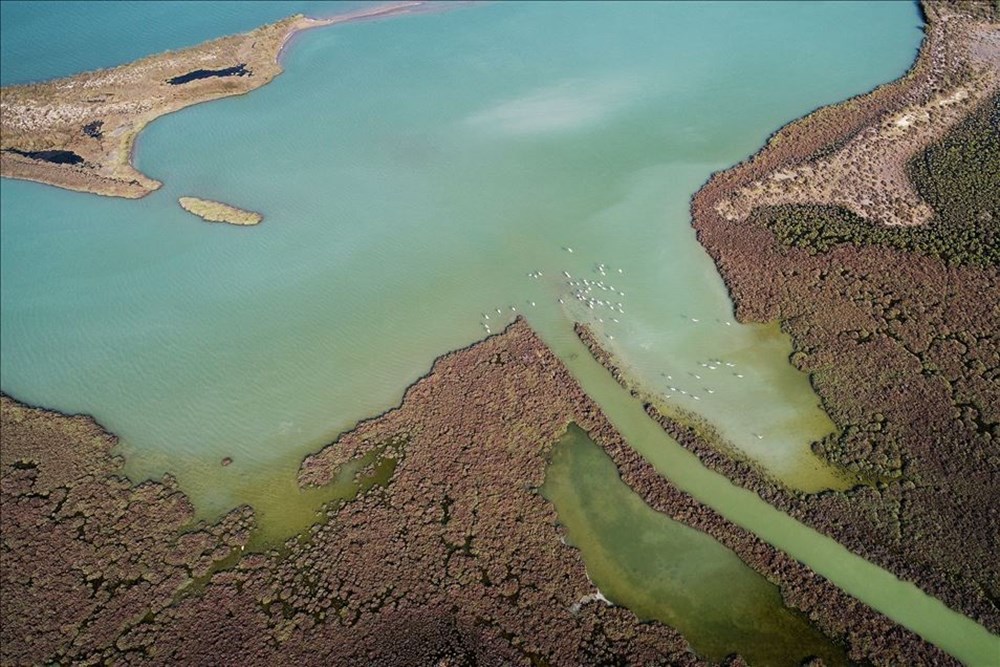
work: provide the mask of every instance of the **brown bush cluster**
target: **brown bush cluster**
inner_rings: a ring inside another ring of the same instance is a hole
[[[293,664],[701,664],[679,633],[658,623],[641,623],[629,610],[597,602],[577,550],[564,544],[554,509],[536,490],[543,483],[547,452],[572,420],[582,425],[615,459],[627,481],[659,510],[716,536],[781,587],[787,600],[810,615],[821,629],[844,642],[854,658],[883,665],[906,660],[947,663],[948,657],[672,486],[626,445],[600,411],[522,319],[502,334],[439,359],[431,373],[409,389],[401,406],[361,425],[303,463],[299,482],[319,485],[334,478],[344,463],[375,451],[398,460],[388,486],[370,486],[355,501],[327,508],[324,523],[266,553],[243,553],[218,565],[208,578],[195,579],[246,541],[252,513],[239,509],[215,526],[190,526],[190,504],[168,481],[133,486],[116,475],[119,463],[109,456],[114,440],[87,418],[68,418],[3,401],[3,586],[17,592],[10,602],[4,597],[2,660],[11,663],[83,659],[114,663]],[[77,488],[94,488],[88,509],[64,500],[59,488],[72,496]],[[97,544],[118,547],[122,565],[110,567]]]
[[[811,374],[812,383],[840,433],[813,446],[819,454],[862,475],[872,484],[848,492],[796,497],[749,467],[708,448],[689,428],[662,417],[669,429],[710,465],[863,556],[910,581],[996,632],[1000,631],[1000,577],[995,556],[1000,525],[1000,343],[1000,275],[990,249],[970,241],[968,229],[985,229],[994,236],[1000,219],[988,210],[996,194],[978,190],[975,172],[995,163],[995,155],[971,155],[952,137],[945,137],[911,168],[936,211],[938,227],[952,226],[939,239],[903,238],[910,230],[892,231],[893,240],[854,238],[817,247],[787,247],[777,237],[765,216],[752,216],[741,222],[724,219],[715,205],[737,188],[828,151],[900,106],[932,95],[947,71],[960,78],[963,64],[951,58],[946,44],[927,38],[913,70],[901,80],[843,104],[824,109],[779,131],[762,151],[747,162],[714,176],[692,201],[692,213],[699,240],[714,259],[727,284],[741,321],[780,320],[795,344],[791,362]],[[993,112],[993,101],[956,131],[977,131],[979,147],[996,140],[980,131]],[[929,181],[938,171],[919,176],[919,165],[943,165],[958,197]],[[925,4],[933,35],[935,24],[962,4]],[[965,211],[977,211],[973,226]],[[830,231],[820,226],[815,239]]]
[[[121,663],[270,664],[586,664],[616,662],[701,664],[680,635],[666,625],[641,623],[626,609],[591,602],[574,611],[581,598],[594,592],[577,551],[561,542],[554,509],[535,490],[544,480],[545,456],[585,397],[559,363],[522,321],[505,336],[442,359],[431,375],[409,390],[404,406],[365,424],[305,464],[301,479],[322,484],[345,462],[375,448],[400,459],[388,488],[373,487],[352,503],[329,508],[325,523],[265,554],[246,554],[229,568],[191,586],[207,553],[217,559],[228,557],[232,533],[246,538],[243,509],[217,527],[184,532],[192,514],[189,503],[170,483],[134,485],[116,476],[119,463],[108,454],[115,441],[90,420],[33,410],[3,398],[3,663],[88,659]],[[87,489],[88,507],[63,500],[61,489]],[[122,552],[122,575],[102,549],[107,542]]]
[[[0,433],[0,633],[0,652],[3,664],[100,660],[108,647],[147,616],[165,608],[182,589],[209,572],[212,566],[239,551],[249,538],[253,522],[252,511],[245,507],[234,510],[214,526],[192,525],[193,507],[170,478],[134,486],[120,475],[121,460],[109,454],[116,441],[91,420],[29,408],[1,396],[2,426]]]

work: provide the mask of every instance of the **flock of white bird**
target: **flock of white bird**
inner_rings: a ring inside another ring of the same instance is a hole
[[[562,270],[562,276],[568,291],[568,295],[584,306],[589,311],[595,311],[591,316],[599,324],[612,323],[620,323],[619,315],[624,315],[625,309],[623,300],[626,294],[607,279],[609,275],[624,275],[624,268],[611,269],[606,263],[595,263],[592,271],[594,276],[589,278],[575,277],[567,270]],[[735,370],[736,363],[718,358],[713,358],[698,363],[700,367],[710,372],[728,370],[734,378],[742,379],[745,375]],[[670,393],[663,394],[668,399],[683,396],[696,401],[702,401],[702,395],[680,385],[671,375],[660,373],[665,380],[674,383],[666,386]],[[482,325],[487,334],[492,334],[491,323],[499,322],[502,327],[509,322],[509,317],[503,318],[506,308],[496,307],[494,320],[488,311],[483,313]],[[527,272],[528,279],[539,280],[546,275],[540,270]],[[699,372],[688,372],[689,377],[700,383],[705,380]],[[699,391],[709,395],[715,394],[717,390],[703,385]],[[701,319],[684,315],[685,319],[694,324],[699,324]],[[509,305],[509,313],[517,313],[517,306]],[[720,324],[731,327],[733,322],[719,320]],[[535,300],[525,301],[529,307],[536,307]],[[614,335],[605,331],[604,335],[610,340],[614,340]],[[575,253],[572,247],[562,247],[569,254]],[[559,304],[566,304],[566,299],[562,295],[558,299]],[[763,439],[763,434],[753,433],[757,439]]]

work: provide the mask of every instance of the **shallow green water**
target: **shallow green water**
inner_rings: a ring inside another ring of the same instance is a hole
[[[0,181],[0,387],[22,400],[71,412],[88,412],[121,436],[130,474],[138,478],[172,471],[206,517],[245,501],[258,508],[266,537],[288,536],[316,511],[324,495],[301,493],[293,480],[299,460],[357,422],[398,402],[404,387],[427,371],[432,358],[498,329],[515,311],[524,313],[634,446],[680,486],[890,614],[963,655],[980,656],[992,646],[976,627],[704,469],[659,430],[588,356],[570,331],[573,318],[589,320],[645,383],[712,421],[736,445],[791,485],[817,490],[840,482],[808,452],[808,443],[831,428],[804,376],[787,364],[788,342],[767,328],[736,325],[723,285],[689,227],[688,198],[711,173],[751,154],[775,128],[815,107],[867,90],[904,72],[921,37],[914,5],[897,3],[689,3],[498,4],[306,33],[287,52],[285,75],[250,95],[198,106],[156,121],[138,140],[138,165],[166,187],[141,201],[109,200],[22,182]],[[62,74],[74,62],[57,55],[32,59],[30,51],[58,41],[68,54],[86,45],[88,12],[70,6],[57,26],[39,9],[33,20],[2,21],[6,48],[14,42],[19,58],[4,58],[5,82]],[[184,17],[151,42],[165,49],[164,35],[220,34],[246,28],[247,15],[267,20],[283,5],[255,3],[236,13],[229,4],[175,4]],[[176,207],[182,194],[214,198],[266,214],[264,225],[246,229],[204,224]],[[121,37],[104,58],[128,57],[151,37],[136,26],[136,4],[117,12],[102,6],[100,21]],[[617,306],[591,309],[574,299],[561,271],[617,288],[590,293]]]
[[[641,405],[596,362],[569,329],[561,336],[563,354],[571,371],[627,441],[665,477],[680,488],[711,507],[733,522],[750,530],[769,543],[810,567],[845,591],[914,631],[968,665],[993,666],[1000,651],[1000,638],[912,585],[899,579],[849,551],[835,541],[818,533],[771,506],[754,493],[735,486],[724,477],[704,467],[696,457],[667,436],[657,424],[647,417]]]
[[[736,651],[754,665],[798,665],[811,655],[821,657],[827,665],[847,664],[846,655],[799,615],[784,606],[777,588],[747,566],[735,554],[710,537],[654,511],[620,479],[613,461],[575,424],[553,449],[542,492],[556,507],[560,521],[567,529],[568,542],[582,550],[588,573],[597,588],[614,603],[625,605],[644,620],[658,620],[680,630],[699,654],[717,662]]]

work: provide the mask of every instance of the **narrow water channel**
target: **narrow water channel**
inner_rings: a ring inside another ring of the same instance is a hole
[[[589,395],[595,400],[626,440],[666,478],[731,521],[753,532],[769,543],[810,567],[848,593],[918,634],[968,665],[988,666],[997,664],[1000,653],[1000,639],[972,620],[952,610],[935,598],[848,550],[837,542],[806,526],[768,504],[755,494],[736,486],[723,476],[708,469],[692,454],[667,435],[643,410],[642,406],[597,363],[568,327],[547,343],[560,350],[561,357]],[[601,535],[595,518],[591,520],[590,535]],[[590,563],[588,549],[582,549],[585,562]],[[612,547],[601,544],[597,554]]]
[[[656,619],[681,631],[698,654],[717,662],[738,651],[751,665],[797,666],[810,657],[820,657],[828,666],[848,664],[846,656],[802,616],[784,605],[778,589],[713,538],[653,510],[621,480],[614,462],[575,423],[553,450],[542,493],[556,506],[560,522],[567,528],[568,542],[581,550],[593,583],[612,602],[626,606],[644,620]]]
[[[287,54],[285,74],[254,94],[194,107],[153,122],[137,143],[137,166],[166,185],[141,201],[109,200],[22,182],[0,181],[0,328],[2,389],[24,401],[92,415],[119,436],[133,479],[173,472],[206,518],[243,502],[258,509],[261,544],[294,534],[313,522],[322,504],[354,491],[345,487],[300,492],[294,481],[298,462],[353,424],[392,405],[438,354],[471,343],[522,311],[636,450],[676,485],[971,665],[995,663],[1000,646],[985,630],[712,473],[662,432],[575,339],[570,322],[586,316],[646,383],[709,420],[747,454],[791,486],[811,491],[840,486],[843,480],[809,452],[809,442],[832,429],[804,375],[787,365],[788,341],[765,328],[737,326],[715,267],[697,244],[688,217],[689,198],[710,173],[746,157],[778,126],[816,107],[865,91],[906,71],[920,37],[917,9],[906,3],[718,3],[588,3],[578,12],[565,3],[494,3],[467,10],[306,33]],[[49,6],[4,3],[34,15],[3,23],[5,49],[16,33],[22,50],[4,61],[4,74],[22,82],[120,61],[257,24],[233,23],[228,3],[181,3],[170,8],[200,30],[151,48],[127,2],[104,5],[99,27],[122,38],[95,42],[86,26],[94,14],[68,3],[65,25],[52,25]],[[182,195],[206,196],[264,212],[266,223],[247,231],[205,225],[176,206]],[[103,59],[52,63],[53,29],[68,54],[106,48]],[[615,305],[581,306],[570,280],[606,281],[592,295]],[[275,19],[290,6],[255,4]]]

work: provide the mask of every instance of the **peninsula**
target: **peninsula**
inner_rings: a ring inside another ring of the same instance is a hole
[[[242,34],[220,38],[192,47],[147,57],[125,65],[45,82],[10,86],[0,89],[0,176],[35,181],[77,191],[128,198],[140,198],[161,187],[161,183],[136,170],[131,161],[136,137],[148,123],[164,115],[198,103],[244,94],[265,85],[283,71],[278,58],[289,39],[301,31],[317,27],[407,13],[422,7],[421,1],[387,4],[321,19],[296,15]]]
[[[919,153],[938,140],[1000,89],[1000,31],[987,3],[978,3],[983,12],[974,12],[977,3],[965,3],[972,11],[934,2],[926,4],[927,31],[918,62],[907,76],[863,99],[852,100],[815,114],[801,123],[823,147],[811,155],[768,168],[764,174],[720,197],[714,210],[726,220],[741,222],[757,207],[806,204],[842,207],[871,223],[890,225],[921,225],[934,218],[934,210],[922,197],[907,174],[907,164]],[[772,138],[771,152],[782,150],[797,152],[801,137],[791,138],[791,130]],[[856,112],[854,123],[847,117]]]
[[[1000,235],[1000,93],[1000,7],[995,3],[925,1],[926,35],[915,64],[903,78],[854,99],[819,110],[783,128],[750,160],[714,175],[692,200],[692,216],[697,235],[723,275],[741,322],[779,321],[794,343],[791,362],[806,373],[839,432],[812,445],[816,453],[870,481],[847,493],[796,495],[706,440],[694,425],[647,408],[673,434],[708,464],[792,515],[983,624],[994,633],[1000,632],[1000,583],[995,540],[1000,531],[1000,464],[995,453],[1000,434],[1000,383],[996,332],[1000,330]],[[597,357],[628,385],[627,377],[604,352]]]

